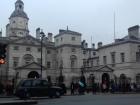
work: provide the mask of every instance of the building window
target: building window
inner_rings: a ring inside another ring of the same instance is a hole
[[[85,68],[86,64],[86,59],[83,59],[83,65]]]
[[[63,51],[62,47],[60,50],[60,53],[64,52]]]
[[[75,61],[73,60],[71,60],[71,68],[74,68],[75,64]]]
[[[15,21],[12,22],[15,23]]]
[[[32,48],[28,47],[27,46],[26,51],[31,51],[31,49]]]
[[[96,52],[93,52],[94,57],[96,54]]]
[[[17,67],[19,62],[19,57],[13,57],[13,67]]]
[[[37,51],[40,52],[41,52],[41,48],[38,48]]]
[[[97,60],[97,66],[99,66],[99,57]]]
[[[47,50],[47,54],[51,54],[51,51],[49,50]]]
[[[105,66],[107,63],[107,57],[105,56],[103,56],[103,62]]]
[[[140,62],[140,52],[136,52],[136,62]]]
[[[87,60],[87,65],[89,68],[89,60]]]
[[[26,65],[27,64],[28,64],[34,61],[34,57],[32,55],[28,54],[26,54],[26,56],[25,54],[23,58]]]
[[[75,55],[71,55],[70,57],[71,63],[71,68],[76,68],[77,66],[77,57]]]
[[[121,62],[125,62],[125,53],[120,53],[121,61]]]
[[[22,9],[22,5],[19,5],[19,8]]]
[[[51,68],[51,62],[47,62],[47,68]]]
[[[14,49],[15,50],[19,50],[19,46],[14,46],[13,50]]]
[[[61,41],[62,43],[63,39],[61,36]]]
[[[56,39],[56,43],[59,43],[59,39]]]
[[[115,65],[116,61],[115,56],[115,52],[111,52],[111,61],[113,68]]]
[[[23,35],[23,32],[19,32],[20,35]]]
[[[71,52],[76,52],[76,50],[77,49],[73,48],[72,47]]]
[[[72,37],[72,41],[75,41],[77,39],[74,37]]]
[[[40,65],[41,63],[41,58],[37,58],[37,61]]]
[[[83,54],[86,54],[86,50],[83,50]]]
[[[91,63],[91,67],[93,67],[93,59],[89,62]]]
[[[59,52],[59,50],[56,50],[57,55]]]

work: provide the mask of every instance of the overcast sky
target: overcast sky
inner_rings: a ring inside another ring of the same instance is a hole
[[[139,24],[140,24],[140,0],[23,0],[24,4],[24,9],[28,16],[30,20],[29,21],[29,26],[30,34],[35,37],[35,32],[36,28],[41,27],[44,31],[45,33],[50,32],[51,32],[55,35],[58,33],[59,29],[66,29],[67,25],[68,25],[70,30],[76,31],[82,33],[82,39],[86,39],[90,45],[91,41],[91,35],[93,38],[93,42],[96,43],[100,41],[102,41],[104,45],[105,44],[113,42],[114,25],[113,20],[114,12],[115,10],[116,18],[116,38],[121,38],[126,35],[127,35],[127,29],[132,26]],[[0,7],[0,28],[2,28],[4,33],[5,33],[5,28],[6,24],[10,21],[8,19],[11,14],[14,10],[15,8],[14,4],[17,0],[1,0]]]

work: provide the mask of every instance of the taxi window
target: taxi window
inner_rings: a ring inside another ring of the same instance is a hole
[[[30,87],[31,85],[32,80],[31,82],[31,80],[27,80],[23,82],[22,85],[24,87]]]
[[[46,80],[42,80],[42,86],[48,86],[48,82]]]
[[[35,87],[33,86],[37,87],[40,87],[41,85],[41,80],[34,80],[32,86]]]

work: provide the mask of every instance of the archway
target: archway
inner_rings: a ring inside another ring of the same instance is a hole
[[[104,73],[102,76],[102,83],[105,82],[110,82],[110,77],[108,73]]]
[[[32,71],[28,74],[28,78],[39,78],[39,76],[38,72],[34,71]]]
[[[106,84],[107,88],[106,86],[106,91],[109,91],[110,81],[110,77],[108,73],[103,73],[102,78],[102,84]]]

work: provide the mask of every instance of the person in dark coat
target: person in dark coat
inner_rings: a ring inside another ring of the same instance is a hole
[[[75,87],[75,85],[73,81],[71,83],[71,88],[70,86],[71,91],[71,95],[74,95]]]
[[[60,83],[59,86],[62,88],[63,92],[62,94],[65,95],[67,93],[67,89],[65,84],[64,83]]]

